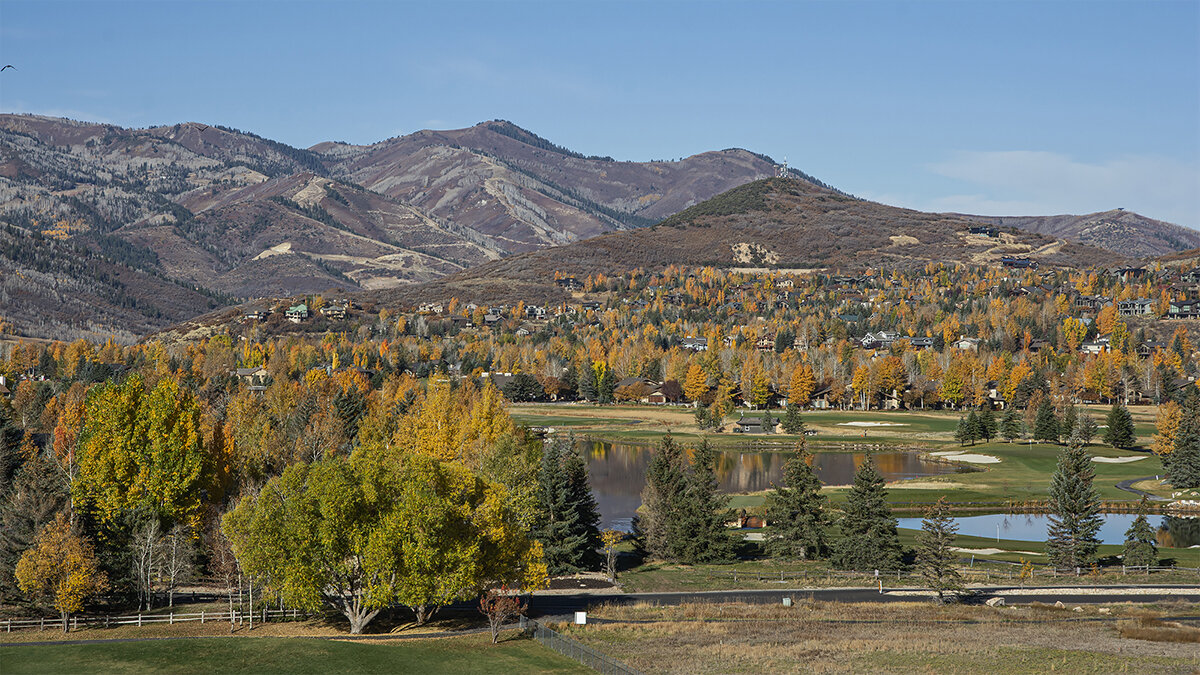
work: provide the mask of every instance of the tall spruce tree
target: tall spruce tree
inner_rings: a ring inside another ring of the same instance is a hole
[[[684,482],[685,486],[679,515],[672,529],[676,556],[679,561],[687,564],[727,562],[732,559],[734,552],[734,542],[726,524],[729,520],[728,497],[719,491],[719,483],[716,476],[717,451],[705,440],[694,450],[691,469]]]
[[[1123,561],[1126,566],[1153,566],[1157,561],[1157,549],[1155,537],[1146,517],[1147,501],[1144,495],[1139,505],[1137,517],[1126,532],[1123,550]]]
[[[892,570],[900,568],[902,551],[897,532],[897,523],[887,502],[885,482],[869,457],[855,472],[854,482],[847,496],[847,500],[840,523],[841,537],[834,545],[833,564],[840,569],[863,570]]]
[[[991,440],[997,436],[998,426],[994,411],[989,407],[985,407],[980,416],[980,423],[981,437],[987,442],[991,442]]]
[[[1176,490],[1192,490],[1200,487],[1200,392],[1193,387],[1185,401],[1174,448],[1169,455],[1169,476],[1171,484]]]
[[[1021,420],[1015,408],[1010,407],[1006,412],[1002,420],[1000,433],[1007,442],[1011,443],[1021,436]]]
[[[960,443],[960,446],[964,445],[969,441],[973,441],[972,430],[967,418],[960,416],[954,434],[954,440]]]
[[[957,556],[952,550],[958,527],[952,519],[944,495],[935,504],[928,509],[922,522],[922,530],[917,536],[916,562],[921,575],[931,589],[935,591],[939,602],[944,602],[946,593],[957,593],[963,589],[961,577],[957,569]]]
[[[979,439],[983,438],[983,431],[978,413],[973,409],[969,414],[966,421],[967,429],[967,434],[972,445]]]
[[[1052,405],[1048,399],[1043,399],[1039,405],[1037,410],[1034,427],[1034,439],[1040,442],[1043,441],[1058,443],[1060,436],[1059,422]]]
[[[789,402],[786,407],[781,423],[784,432],[791,435],[803,435],[805,430],[805,426],[799,405]]]
[[[545,443],[538,478],[538,499],[540,520],[534,528],[534,535],[542,544],[548,571],[555,575],[575,573],[598,565],[599,521],[594,498],[587,483],[586,466],[578,467],[583,461],[576,451],[573,437]]]
[[[767,549],[772,555],[783,558],[810,559],[823,557],[828,554],[827,529],[829,524],[825,509],[825,497],[820,494],[821,485],[811,465],[812,456],[807,452],[805,443],[801,440],[796,454],[784,467],[784,486],[778,486],[766,496],[765,515],[770,531],[767,541]]]
[[[642,508],[638,520],[638,526],[642,534],[640,547],[650,556],[666,559],[676,559],[677,553],[673,532],[677,523],[686,485],[685,458],[682,448],[675,443],[671,435],[667,433],[651,456],[642,493]]]
[[[45,526],[55,521],[56,514],[67,507],[68,499],[62,475],[58,467],[39,453],[29,459],[17,470],[12,487],[0,505],[0,598],[15,599],[18,593],[14,575],[15,566],[23,553],[33,545],[38,535]]]
[[[1094,471],[1090,457],[1078,443],[1073,443],[1061,452],[1050,484],[1049,497],[1051,511],[1047,545],[1047,552],[1051,563],[1060,568],[1072,568],[1089,566],[1094,562],[1099,541],[1096,537],[1102,522],[1099,512],[1100,504],[1098,494],[1093,484]]]
[[[1132,416],[1128,410],[1118,402],[1114,402],[1106,418],[1107,427],[1103,437],[1104,442],[1116,448],[1125,448],[1133,446],[1135,442],[1134,426]]]
[[[589,480],[587,464],[580,452],[578,444],[572,442],[566,452],[564,458],[564,468],[568,483],[568,498],[578,516],[577,527],[586,541],[579,551],[578,565],[581,569],[598,570],[603,562],[603,557],[601,553],[602,541],[600,526],[601,520],[596,499]]]
[[[1069,403],[1065,410],[1059,425],[1059,437],[1070,437],[1074,432],[1077,426],[1079,419],[1078,412],[1073,402]]]
[[[1079,415],[1075,425],[1071,432],[1072,436],[1085,446],[1089,445],[1095,437],[1098,430],[1098,426],[1094,418],[1089,414],[1085,412]]]

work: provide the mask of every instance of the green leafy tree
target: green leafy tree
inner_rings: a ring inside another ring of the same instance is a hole
[[[678,560],[687,564],[727,562],[733,557],[734,543],[726,524],[729,520],[728,497],[720,492],[716,472],[718,454],[706,439],[694,450],[690,473],[686,476],[680,508],[673,529],[674,548]]]
[[[1102,522],[1099,512],[1100,504],[1098,494],[1093,484],[1094,471],[1090,457],[1077,442],[1069,446],[1060,453],[1055,472],[1052,477],[1049,493],[1051,512],[1048,531],[1047,552],[1051,562],[1060,568],[1086,567],[1094,562],[1099,541],[1097,535]]]
[[[1010,407],[1006,412],[1001,423],[1000,434],[1007,442],[1012,443],[1021,436],[1022,427],[1020,418],[1015,409]]]
[[[1039,405],[1037,411],[1034,426],[1034,439],[1040,442],[1043,441],[1047,442],[1058,443],[1060,435],[1059,422],[1052,406],[1048,399],[1043,399]]]
[[[888,504],[884,480],[869,457],[856,471],[840,523],[841,537],[834,545],[833,564],[840,569],[865,570],[894,570],[901,566],[901,548],[897,531],[897,523]]]
[[[823,557],[828,554],[827,530],[829,523],[825,508],[825,497],[820,494],[821,485],[812,467],[812,458],[802,441],[798,447],[796,455],[787,462],[784,469],[784,485],[775,487],[766,497],[765,514],[770,530],[770,535],[767,540],[767,549],[772,555],[785,558],[812,559]]]
[[[958,527],[952,519],[944,495],[936,503],[927,510],[922,523],[922,531],[917,534],[916,562],[921,575],[931,589],[935,591],[939,602],[943,602],[947,593],[960,593],[963,587],[961,577],[957,569],[957,557],[952,549],[955,540]]]
[[[1125,534],[1125,540],[1123,550],[1123,561],[1125,565],[1141,567],[1154,565],[1157,561],[1157,548],[1154,533],[1149,524],[1146,516],[1147,506],[1147,501],[1144,496],[1139,505],[1137,516]]]
[[[1118,402],[1114,402],[1106,418],[1107,427],[1103,437],[1104,442],[1116,448],[1125,448],[1132,447],[1135,442],[1134,424],[1131,413]]]

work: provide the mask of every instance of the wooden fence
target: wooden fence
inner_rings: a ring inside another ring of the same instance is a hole
[[[68,623],[73,631],[81,626],[107,628],[125,625],[141,626],[155,624],[169,624],[190,622],[211,623],[238,623],[257,620],[266,623],[273,621],[293,621],[305,619],[311,616],[306,612],[294,609],[264,609],[252,613],[240,610],[216,612],[180,613],[123,615],[119,616],[109,615],[72,615]],[[59,617],[41,617],[24,619],[8,619],[0,620],[4,632],[10,633],[16,630],[61,630],[62,623]]]
[[[787,572],[781,571],[777,573],[763,570],[742,571],[738,570],[719,570],[703,572],[710,579],[730,579],[734,581],[783,582],[790,580],[830,581],[837,579],[901,580],[922,578],[918,572],[907,570],[851,571],[831,570]],[[1011,569],[1002,570],[968,567],[959,568],[960,575],[971,580],[1021,581],[1021,571],[1019,563],[1011,563]],[[1027,571],[1026,579],[1074,577],[1086,576],[1092,572],[1091,568],[1079,568],[1064,571],[1049,567],[1035,567]],[[1129,566],[1121,566],[1121,575],[1169,572],[1194,573],[1200,578],[1200,568]],[[1102,568],[1103,572],[1116,572],[1114,568]]]

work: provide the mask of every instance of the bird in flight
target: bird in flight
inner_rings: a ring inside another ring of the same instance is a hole
[[[11,68],[15,70],[15,66],[11,65],[12,64],[7,64],[0,68],[0,72],[2,72],[7,69]]]

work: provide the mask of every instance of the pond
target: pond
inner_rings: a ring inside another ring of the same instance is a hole
[[[1049,523],[1047,514],[990,514],[958,517],[952,518],[959,526],[958,534],[992,538],[1026,541],[1045,541]],[[1168,516],[1148,516],[1150,524],[1155,530],[1159,546],[1182,548],[1200,545],[1200,518],[1184,518]],[[1135,514],[1103,514],[1104,522],[1098,535],[1103,544],[1123,544],[1126,532],[1135,518]],[[921,529],[922,518],[898,518],[900,528]]]
[[[580,443],[589,468],[590,480],[601,514],[602,526],[629,531],[632,517],[641,503],[641,493],[652,450],[652,446],[594,441]],[[784,465],[793,455],[792,451],[759,451],[751,452],[725,451],[720,453],[717,474],[721,489],[728,493],[756,492],[769,489],[781,481]],[[877,468],[886,480],[893,481],[961,472],[969,469],[953,464],[925,459],[917,452],[885,452],[872,454]],[[854,471],[869,457],[866,453],[814,452],[814,467],[819,478],[824,485],[843,485],[852,483]]]

